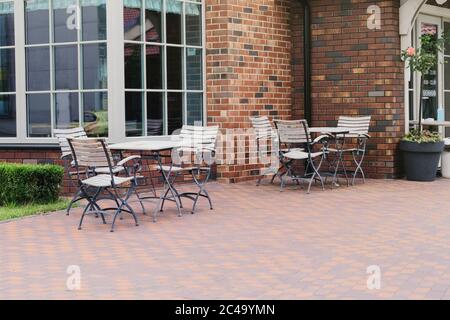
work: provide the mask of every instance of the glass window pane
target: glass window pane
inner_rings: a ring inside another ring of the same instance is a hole
[[[170,135],[176,130],[182,128],[183,122],[183,97],[182,93],[168,92],[168,99],[168,134]]]
[[[162,31],[161,16],[161,12],[162,4],[160,0],[146,0],[146,10],[145,15],[146,19],[145,28],[145,36],[147,42],[161,42],[163,37]]]
[[[124,0],[124,36],[125,40],[134,40],[139,41],[143,38],[141,36],[142,32],[141,17],[141,12],[142,4],[141,0]]]
[[[126,127],[126,136],[130,137],[135,136],[143,136],[143,107],[142,92],[126,92],[125,95]]]
[[[77,127],[79,126],[79,100],[78,93],[72,93],[64,92],[55,94],[55,110],[56,128],[61,129]]]
[[[182,3],[177,0],[166,0],[166,27],[167,43],[181,44],[182,38],[182,21],[181,17],[182,11]]]
[[[163,62],[162,57],[163,47],[159,46],[147,46],[146,53],[146,59],[147,89],[159,89],[163,88],[162,83],[162,74]]]
[[[4,138],[5,137],[16,137],[16,99],[15,95],[0,95],[0,137]]]
[[[27,91],[41,91],[50,90],[50,55],[48,47],[37,47],[33,48],[26,48],[26,61],[27,83]]]
[[[444,72],[444,77],[445,81],[444,82],[445,90],[450,90],[450,57],[445,57]]]
[[[147,95],[147,136],[163,135],[163,93],[159,92],[148,92]]]
[[[203,94],[201,93],[187,93],[187,124],[190,125],[194,125],[203,124]]]
[[[54,35],[54,42],[77,42],[77,29],[78,19],[77,15],[78,13],[77,4],[77,0],[53,0],[53,13]]]
[[[182,48],[176,47],[167,47],[167,85],[168,89],[175,89],[179,90],[182,89]]]
[[[25,5],[26,33],[26,44],[44,44],[49,43],[49,4],[48,0],[30,0],[25,1]]]
[[[88,44],[82,46],[83,54],[83,89],[107,89],[107,45],[102,43],[103,44]]]
[[[193,48],[186,48],[186,67],[187,89],[190,90],[202,90],[202,50]]]
[[[142,54],[141,50],[142,46],[137,44],[126,44],[125,47],[125,88],[134,89],[139,89],[143,88],[142,81]]]
[[[447,40],[445,43],[445,53],[446,55],[450,55],[450,44]],[[444,28],[445,32],[450,32],[450,22],[444,22]]]
[[[78,89],[78,57],[77,46],[74,46],[59,46],[54,48],[55,70],[55,86],[56,90],[74,90]]]
[[[82,12],[82,32],[84,41],[103,40],[107,40],[107,27],[106,4],[106,0],[81,0]]]
[[[108,137],[108,100],[106,92],[90,92],[83,94],[84,127],[87,134],[91,137]]]
[[[51,137],[51,98],[50,94],[28,94],[27,97],[27,125],[28,137]]]
[[[446,121],[450,121],[450,92],[445,92],[445,119]],[[446,128],[446,137],[449,137],[450,135],[450,128]]]
[[[15,92],[16,89],[15,84],[15,49],[0,49],[0,92]]]
[[[186,3],[185,11],[186,35],[186,44],[191,45],[201,46],[202,42],[202,13],[201,6],[196,4]]]
[[[14,2],[0,2],[0,46],[10,46],[14,45]]]
[[[414,92],[413,90],[409,90],[409,113],[410,119],[408,120],[414,120],[414,116],[415,112],[414,107],[415,109]]]

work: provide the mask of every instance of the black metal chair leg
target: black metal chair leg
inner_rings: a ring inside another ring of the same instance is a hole
[[[203,191],[205,195],[209,202],[210,206],[210,210],[211,210],[215,209],[213,207],[211,196],[210,198],[209,194],[205,188]]]

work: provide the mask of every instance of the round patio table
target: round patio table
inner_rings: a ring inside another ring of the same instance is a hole
[[[334,167],[334,172],[328,173],[329,176],[332,176],[333,180],[332,182],[332,186],[339,186],[338,179],[338,174],[344,175],[347,181],[347,186],[349,186],[349,181],[346,168],[343,160],[345,135],[351,133],[352,128],[342,127],[313,127],[309,129],[310,133],[329,134],[333,136],[336,142],[336,146],[335,150],[337,155],[337,157],[331,167]],[[339,169],[343,169],[340,171]]]

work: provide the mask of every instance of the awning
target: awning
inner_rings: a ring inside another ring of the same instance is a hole
[[[26,11],[49,10],[49,0],[28,0],[26,3]],[[168,13],[181,14],[182,10],[182,3],[175,0],[166,0],[166,9]],[[75,4],[77,0],[53,0],[53,9],[64,9],[71,5]],[[146,8],[153,11],[162,11],[162,0],[145,0]],[[14,12],[14,1],[9,2],[0,2],[0,14],[9,14]],[[200,6],[196,4],[186,3],[185,9],[187,15],[193,15],[197,16],[200,15]],[[81,0],[81,6],[97,6],[106,4],[106,0]],[[124,5],[129,8],[142,8],[142,0],[124,0]]]
[[[174,0],[166,0],[166,10],[168,13],[181,14],[182,10],[182,3],[178,1]],[[148,10],[157,11],[162,11],[162,0],[145,0],[145,5]],[[186,15],[199,15],[200,13],[199,5],[196,4],[186,3]],[[124,0],[124,5],[129,8],[142,8],[142,0]]]
[[[0,2],[0,14],[10,14],[14,12],[14,2]]]
[[[48,10],[49,8],[49,0],[29,0],[25,2],[27,11]],[[71,5],[76,5],[76,0],[53,0],[53,9],[65,9]],[[80,3],[83,6],[98,6],[106,4],[106,0],[81,0]]]

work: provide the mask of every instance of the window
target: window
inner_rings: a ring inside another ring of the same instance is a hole
[[[87,132],[89,136],[102,137],[108,136],[107,54],[106,35],[106,0],[30,0],[25,2],[25,34],[27,129],[27,136],[32,138],[43,137],[52,137],[53,128],[69,128],[83,126]]]
[[[450,46],[447,42],[445,46],[444,57],[444,84],[443,82],[444,92],[445,120],[450,122],[450,65],[449,67],[450,59]],[[450,29],[450,22],[446,21],[444,23],[444,29],[447,33]],[[450,128],[446,128],[445,136],[447,137],[450,136]]]
[[[126,136],[147,136],[165,134],[170,134],[184,124],[193,124],[203,120],[203,41],[202,32],[203,26],[201,1],[161,0],[123,0],[124,8],[124,23],[125,87],[125,106]]]
[[[15,67],[15,44],[14,21],[14,1],[0,1],[0,138],[9,138],[17,136],[16,109],[16,90]]]

